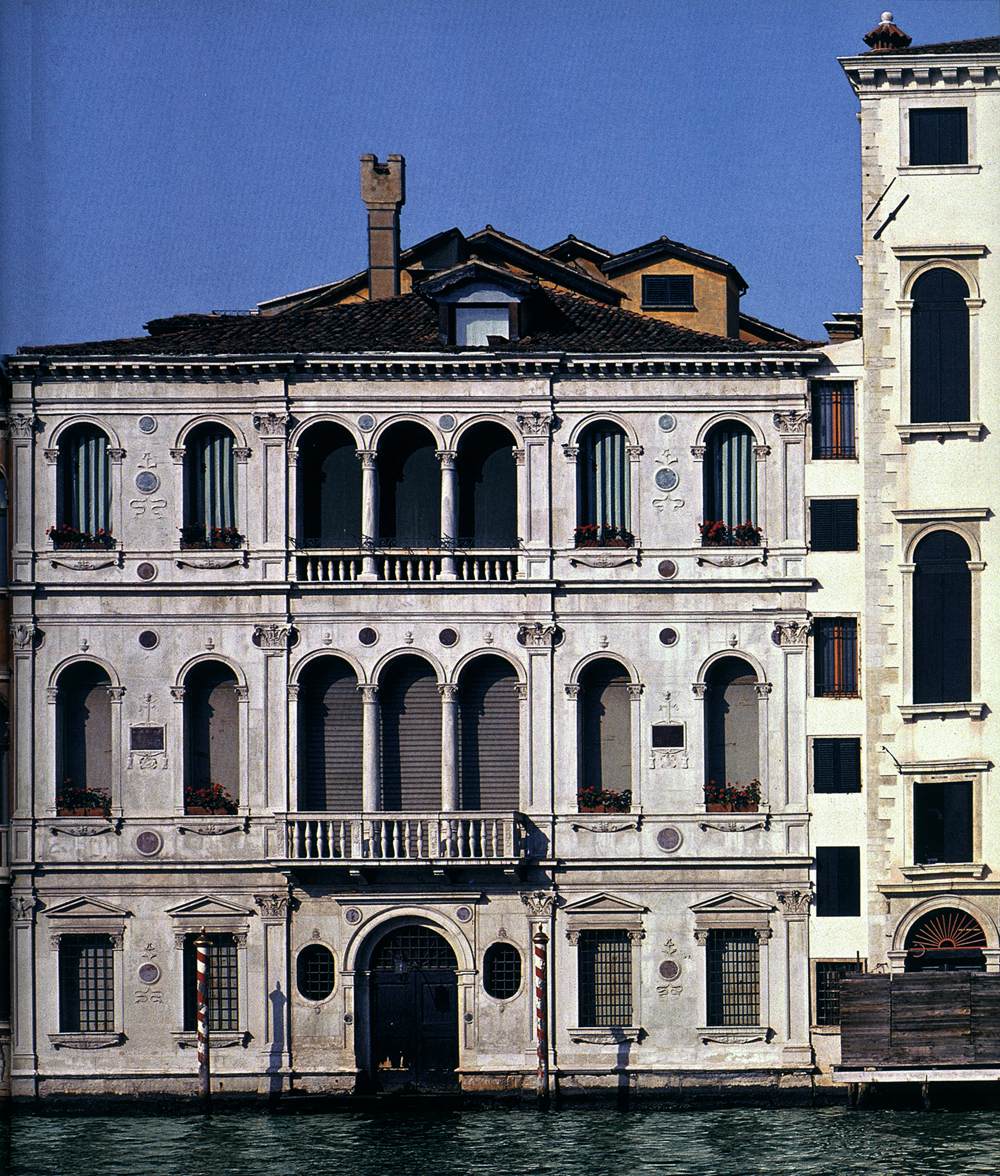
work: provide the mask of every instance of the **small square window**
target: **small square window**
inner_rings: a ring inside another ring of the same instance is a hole
[[[965,107],[912,108],[909,112],[909,162],[911,166],[948,165],[968,164],[968,113]]]
[[[862,970],[860,961],[817,961],[815,965],[815,1024],[819,1026],[840,1026],[840,987],[842,978],[849,975],[860,974]]]
[[[821,381],[813,384],[811,394],[811,407],[812,459],[817,460],[854,458],[856,454],[855,443],[855,398],[854,383],[846,381]]]
[[[814,738],[813,743],[813,792],[818,793],[855,793],[861,790],[860,737],[838,737],[834,738]]]
[[[646,308],[675,308],[694,309],[693,282],[693,275],[647,275],[642,277],[642,305]]]
[[[856,917],[860,915],[860,848],[856,846],[816,847],[816,917]]]
[[[652,729],[652,748],[684,748],[684,728],[682,724],[653,724]]]
[[[812,551],[858,551],[857,499],[818,499],[810,502],[810,546]]]
[[[814,692],[817,697],[856,697],[858,692],[858,669],[857,622],[855,618],[822,618],[814,620]]]

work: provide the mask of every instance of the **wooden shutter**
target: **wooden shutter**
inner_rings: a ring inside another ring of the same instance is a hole
[[[759,777],[759,701],[755,690],[756,676],[750,666],[740,658],[723,658],[713,666],[708,676],[706,699],[706,778],[717,783],[747,784]]]
[[[439,812],[441,808],[441,701],[434,672],[426,662],[414,656],[404,656],[394,660],[386,670],[380,688],[382,752],[382,774],[383,808],[387,811]]]
[[[460,718],[459,730],[461,783],[461,807],[468,810],[513,811],[519,807],[519,704],[515,690],[517,677],[512,667],[501,658],[485,656],[474,660],[461,675],[459,696]]]
[[[816,867],[817,887],[816,916],[847,917],[860,916],[860,849],[856,846],[838,846],[834,847],[816,847]]]
[[[631,722],[630,701],[626,687],[628,679],[625,670],[615,662],[599,661],[588,667],[581,679],[581,716],[582,782],[588,787],[616,791],[631,789]]]
[[[300,761],[299,804],[304,811],[361,812],[362,805],[362,703],[354,670],[345,663],[333,658],[324,658],[302,682],[299,705],[299,739]]]
[[[967,107],[938,107],[909,110],[910,138],[910,153],[909,162],[911,166],[946,165],[959,165],[968,163],[968,126]]]
[[[810,504],[810,546],[813,551],[850,551],[858,549],[857,500],[853,499],[812,500]]]
[[[914,556],[915,568],[913,591],[913,702],[918,703],[969,701],[971,697],[971,574],[968,567],[969,551],[963,540],[952,532],[939,531],[927,536],[918,546]]]
[[[911,421],[919,422],[968,421],[970,405],[969,321],[965,301],[968,297],[968,287],[961,277],[952,270],[938,268],[924,274],[914,283],[911,325]]]

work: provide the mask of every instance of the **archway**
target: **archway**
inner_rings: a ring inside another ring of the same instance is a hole
[[[406,924],[388,932],[372,949],[370,969],[370,1021],[372,1078],[384,1089],[413,1085],[438,1087],[455,1085],[459,1043],[458,1022],[457,962],[454,951],[441,934],[421,924]]]
[[[987,940],[982,928],[972,915],[958,908],[940,908],[925,915],[913,926],[906,938],[905,972],[936,971],[986,971],[984,952]]]

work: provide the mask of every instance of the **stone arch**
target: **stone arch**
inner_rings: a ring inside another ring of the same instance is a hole
[[[205,425],[215,425],[229,430],[232,434],[238,447],[247,448],[247,442],[245,433],[230,417],[215,413],[205,413],[193,418],[183,424],[176,436],[173,448],[181,449],[186,448],[188,436],[196,429]]]
[[[985,908],[962,895],[952,892],[929,897],[911,908],[898,922],[893,934],[892,951],[905,951],[907,938],[911,932],[922,918],[938,909],[955,908],[962,911],[977,921],[985,936],[988,950],[1000,950],[1000,931],[995,920]]]
[[[523,447],[524,441],[522,433],[510,420],[498,414],[483,413],[471,417],[461,422],[454,431],[451,438],[451,447],[456,449],[464,434],[477,425],[488,424],[494,424],[507,430],[511,435],[515,448]]]
[[[740,424],[747,428],[753,436],[754,444],[762,445],[766,443],[765,438],[758,424],[749,417],[739,412],[729,411],[715,414],[706,420],[700,427],[696,435],[695,446],[704,446],[709,433],[718,425],[730,422]]]
[[[344,972],[365,970],[370,963],[373,950],[384,937],[399,928],[408,925],[423,926],[441,935],[454,951],[459,972],[476,972],[475,955],[471,944],[459,924],[437,910],[416,906],[410,906],[383,911],[356,930],[344,949]]]
[[[695,681],[695,685],[704,685],[706,681],[706,676],[712,665],[725,658],[736,658],[747,662],[754,671],[760,684],[767,682],[767,676],[761,662],[752,654],[738,647],[721,650],[709,655],[701,665],[698,671]]]
[[[67,657],[55,666],[50,675],[47,684],[50,689],[57,687],[59,679],[65,670],[75,664],[84,663],[97,665],[107,674],[112,687],[118,688],[122,685],[120,679],[112,664],[101,657],[88,652],[84,652]]]
[[[117,431],[106,420],[87,414],[77,414],[62,421],[54,428],[50,436],[49,444],[53,448],[58,448],[64,434],[71,429],[84,424],[92,426],[105,434],[112,448],[122,448]]]
[[[574,425],[569,436],[568,445],[578,445],[580,438],[587,429],[593,425],[606,422],[615,425],[622,430],[625,435],[627,445],[635,445],[639,444],[638,436],[634,427],[622,415],[611,412],[595,412],[589,414]]]
[[[978,563],[982,561],[981,549],[977,538],[972,532],[958,524],[948,521],[942,520],[929,523],[918,530],[909,540],[904,549],[904,562],[910,564],[914,562],[914,554],[921,541],[933,533],[939,531],[948,531],[956,535],[966,543],[970,554],[970,562]]]
[[[239,664],[230,657],[215,650],[210,651],[206,650],[191,657],[183,664],[175,679],[174,687],[183,687],[186,679],[191,670],[197,665],[204,662],[218,662],[228,667],[233,673],[240,688],[247,688],[248,682],[245,673]]]
[[[354,656],[342,650],[331,646],[306,652],[293,663],[289,673],[288,682],[290,686],[298,686],[302,674],[312,662],[325,657],[334,657],[350,665],[355,672],[359,685],[365,684],[367,680],[364,669]]]
[[[525,670],[515,657],[506,651],[493,647],[484,646],[466,653],[453,668],[451,673],[447,680],[452,683],[457,683],[462,672],[470,662],[485,655],[489,655],[497,657],[508,662],[517,675],[519,685],[526,685],[527,680]]]
[[[296,424],[289,435],[288,446],[290,450],[297,449],[303,436],[311,428],[319,424],[328,424],[340,426],[352,437],[358,449],[363,449],[367,447],[366,440],[360,433],[355,424],[351,423],[347,417],[333,413],[315,413],[300,421]]]
[[[609,650],[601,650],[586,655],[576,663],[569,677],[569,684],[579,684],[581,674],[587,666],[596,661],[605,660],[616,662],[625,670],[631,684],[638,685],[640,681],[633,663],[623,655]]]
[[[937,269],[949,269],[962,278],[966,285],[969,298],[980,299],[981,295],[978,281],[971,271],[954,260],[947,258],[937,258],[926,261],[909,273],[903,285],[902,296],[904,300],[912,299],[913,288],[919,279],[927,273]]]
[[[376,664],[371,675],[371,682],[375,684],[379,683],[385,670],[391,662],[403,656],[410,655],[418,657],[428,662],[434,670],[439,684],[445,684],[448,680],[448,676],[440,662],[434,655],[421,648],[415,647],[395,648],[383,655]]]
[[[439,427],[428,418],[411,413],[397,413],[380,422],[370,435],[366,448],[378,450],[386,432],[398,424],[410,424],[418,426],[426,430],[433,438],[436,448],[441,449],[445,448],[443,435]]]

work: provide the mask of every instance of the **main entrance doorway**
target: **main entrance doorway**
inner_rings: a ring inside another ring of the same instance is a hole
[[[439,1087],[456,1084],[458,1057],[457,962],[452,948],[441,935],[424,926],[408,925],[390,932],[374,948],[371,961],[371,1054],[373,1078],[384,1088],[414,1085]]]

